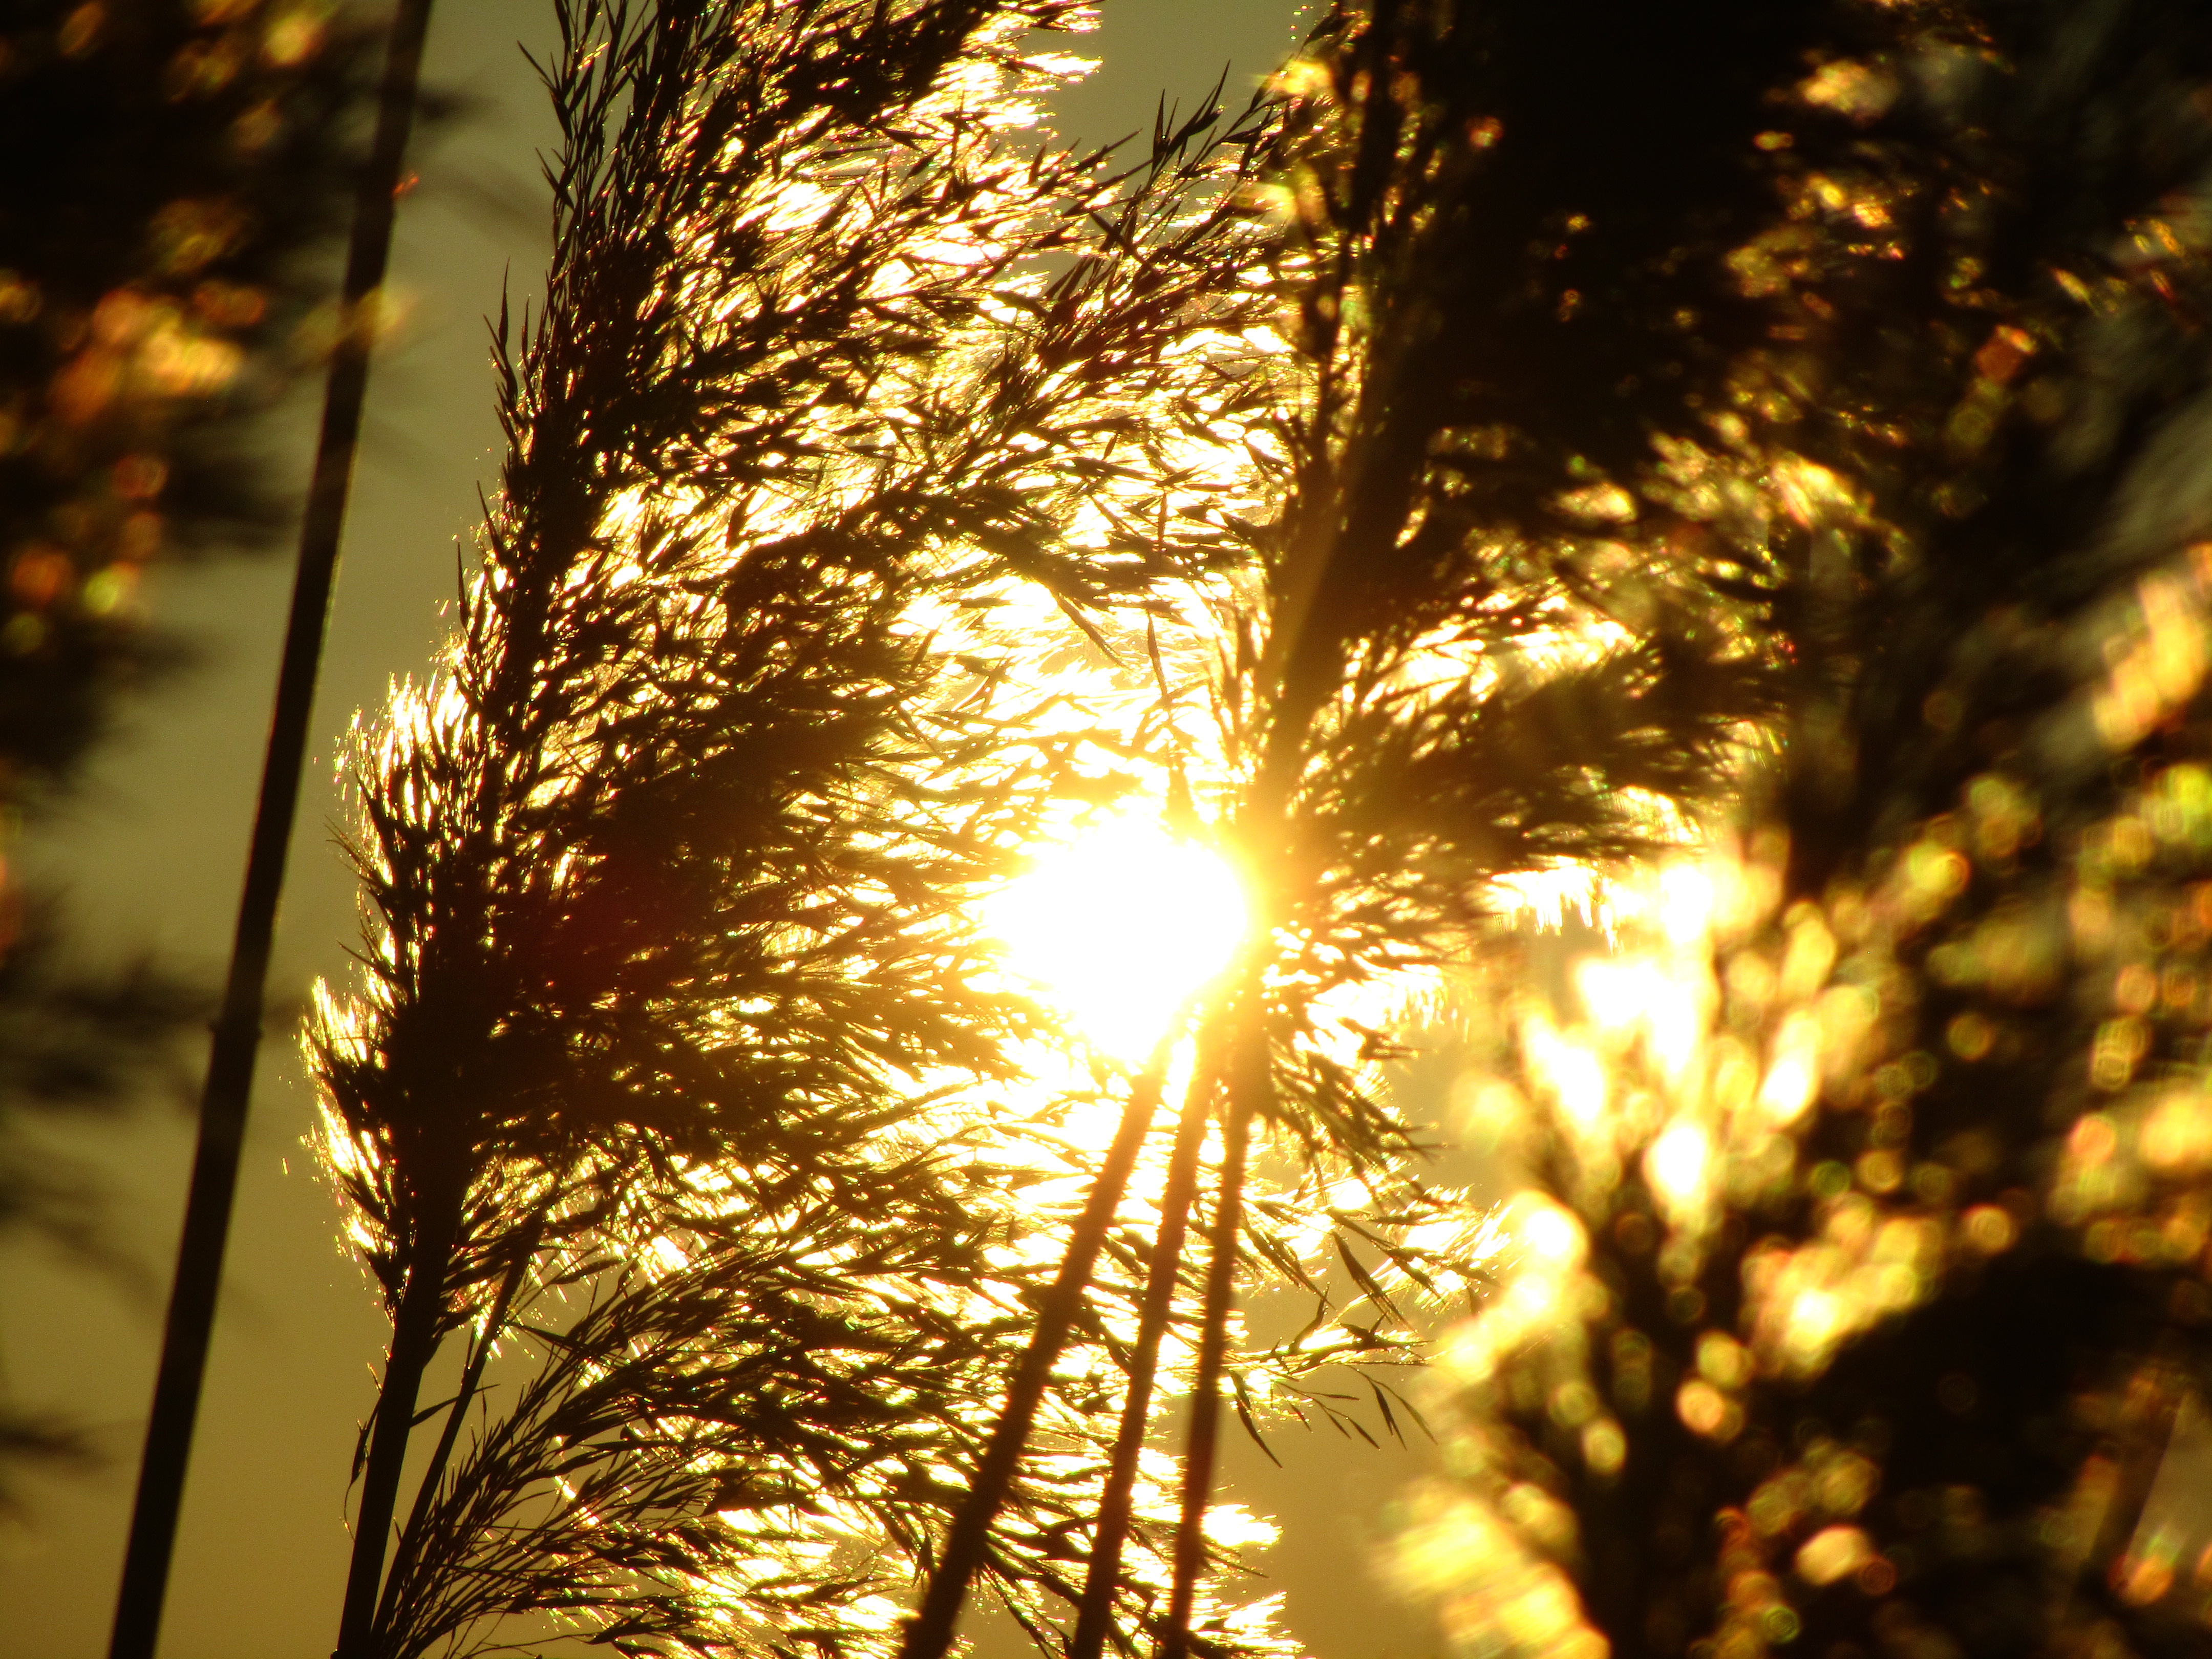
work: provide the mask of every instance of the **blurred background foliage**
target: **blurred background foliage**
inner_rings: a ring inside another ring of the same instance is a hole
[[[293,379],[315,368],[332,328],[321,260],[351,203],[351,158],[371,29],[324,6],[230,0],[62,4],[25,0],[0,15],[0,798],[9,858],[27,814],[39,820],[64,801],[123,699],[145,694],[181,666],[189,647],[148,617],[138,590],[149,564],[269,548],[281,538],[296,489],[252,453],[252,427]],[[177,1041],[206,1010],[206,994],[155,963],[104,970],[76,947],[64,900],[0,872],[0,1224],[121,1265],[100,1224],[94,1187],[52,1141],[58,1122],[141,1103],[178,1065]],[[57,1423],[16,1418],[0,1434],[20,1455],[60,1454],[75,1443]]]
[[[1539,330],[1644,315],[1638,349],[1546,359],[1577,370],[1541,409],[1597,411],[1566,437],[1589,471],[1553,505],[1592,522],[1583,566],[1614,604],[1698,588],[1771,667],[1779,699],[1747,746],[1739,800],[1706,815],[1706,845],[1612,895],[1618,941],[1540,993],[1510,951],[1480,968],[1492,1056],[1462,1098],[1523,1173],[1500,1295],[1446,1346],[1451,1478],[1428,1488],[1403,1559],[1467,1643],[1530,1653],[2160,1653],[2203,1650],[2205,1338],[2204,1060],[2197,909],[2205,638],[2207,32],[2193,7],[1767,6],[1747,23],[1776,55],[1621,56],[1613,73],[1655,86],[1730,162],[1633,261],[1605,240],[1622,206],[1561,175]],[[1498,120],[1502,158],[1534,88],[1412,70],[1419,108]],[[1606,101],[1577,106],[1585,142],[1672,155],[1672,129],[1650,107],[1617,129]],[[1425,53],[1487,37],[1472,9],[1417,40]],[[1592,28],[1558,83],[1604,82]]]

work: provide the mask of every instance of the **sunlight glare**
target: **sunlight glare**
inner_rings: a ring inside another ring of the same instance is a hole
[[[1207,848],[1172,838],[1155,824],[1124,817],[1042,853],[1029,870],[986,901],[987,926],[1005,945],[1007,966],[1040,988],[1092,1042],[1120,1060],[1139,1061],[1166,1028],[1179,1005],[1226,966],[1248,924],[1243,884],[1229,865]]]

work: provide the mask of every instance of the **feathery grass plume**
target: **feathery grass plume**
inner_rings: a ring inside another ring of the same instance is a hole
[[[283,517],[248,439],[251,422],[294,373],[290,337],[323,292],[312,258],[344,222],[369,30],[301,6],[185,4],[182,0],[22,1],[0,19],[0,803],[6,836],[66,792],[123,694],[143,691],[184,654],[144,618],[136,587],[152,560],[264,546]],[[3,873],[0,882],[0,1213],[6,1224],[78,1247],[98,1247],[96,1206],[82,1177],[58,1164],[43,1126],[131,1104],[202,1009],[203,1000],[149,966],[100,975],[74,962],[63,907]],[[0,1474],[40,1433],[0,1425]]]
[[[1285,227],[1278,279],[1297,302],[1297,348],[1312,373],[1310,396],[1278,428],[1285,507],[1261,553],[1259,590],[1232,611],[1215,702],[1229,779],[1220,812],[1261,895],[1254,947],[1214,1015],[1226,1024],[1229,1137],[1266,1124],[1316,1166],[1366,1181],[1380,1209],[1432,1231],[1449,1195],[1424,1192],[1410,1172],[1417,1148],[1374,1089],[1374,1062],[1394,1049],[1372,1007],[1376,987],[1447,963],[1504,880],[1571,862],[1606,862],[1653,850],[1723,784],[1734,741],[1766,701],[1768,676],[1699,594],[1658,580],[1608,580],[1638,537],[1613,520],[1604,471],[1623,443],[1620,388],[1640,373],[1663,379],[1619,333],[1617,308],[1655,302],[1626,283],[1583,320],[1562,247],[1584,234],[1663,288],[1690,181],[1716,170],[1699,106],[1677,144],[1624,173],[1591,161],[1553,104],[1495,104],[1518,36],[1529,35],[1604,82],[1603,54],[1581,52],[1568,18],[1526,8],[1384,5],[1333,14],[1281,81],[1291,100],[1275,204]],[[1663,55],[1726,47],[1733,62],[1774,50],[1771,19],[1696,14],[1621,21],[1621,52],[1663,33]],[[1207,1496],[1214,1401],[1202,1369],[1186,1468],[1181,1584],[1189,1584]],[[1206,1340],[1218,1355],[1234,1268],[1234,1234],[1217,1222]],[[1383,1255],[1415,1291],[1434,1291],[1431,1271]],[[1650,112],[1622,88],[1624,124]],[[1171,1611],[1167,1651],[1182,1651],[1181,1620]],[[1682,417],[1658,399],[1642,421]],[[1387,1315],[1389,1293],[1360,1285]],[[1525,149],[1500,138],[1526,125]]]
[[[1390,1316],[1399,1284],[1419,1294],[1476,1267],[1449,1195],[1419,1183],[1415,1140],[1376,1090],[1391,1001],[1453,957],[1500,881],[1568,861],[1626,858],[1676,837],[1682,811],[1720,788],[1733,743],[1767,701],[1771,676],[1720,621],[1711,595],[1633,560],[1638,532],[1613,525],[1604,470],[1644,442],[1644,410],[1624,413],[1620,383],[1637,374],[1670,383],[1642,336],[1601,317],[1581,335],[1559,263],[1588,207],[1613,257],[1638,259],[1645,307],[1662,301],[1680,239],[1729,235],[1693,185],[1729,168],[1702,106],[1684,117],[1686,145],[1614,175],[1581,151],[1554,109],[1515,106],[1535,130],[1527,152],[1498,148],[1492,36],[1531,29],[1564,52],[1574,34],[1515,9],[1444,5],[1338,10],[1276,82],[1285,128],[1255,197],[1276,221],[1269,280],[1286,307],[1296,386],[1244,434],[1274,506],[1243,526],[1250,566],[1215,606],[1216,657],[1181,734],[1192,814],[1237,854],[1255,895],[1248,943],[1200,1013],[1200,1050],[1218,1056],[1221,1126],[1176,1582],[1160,1629],[1166,1654],[1208,1639],[1192,1627],[1221,1382],[1252,1382],[1227,1344],[1232,1288],[1244,1262],[1313,1282],[1303,1253],[1244,1206],[1248,1138],[1262,1127],[1306,1164],[1305,1214],[1317,1195],[1365,1188],[1364,1210],[1335,1206],[1334,1250],[1364,1297]],[[962,1562],[950,1559],[908,1645],[908,1659],[934,1659],[945,1650]],[[1680,27],[1659,56],[1718,48],[1723,24],[1673,15],[1627,23],[1632,43]],[[1556,138],[1573,188],[1531,177],[1520,159]],[[1686,424],[1715,369],[1703,364],[1661,415]],[[1740,8],[1752,51],[1779,53],[1772,25]],[[1115,1571],[1111,1531],[1096,1541],[1095,1574]],[[1142,1415],[1133,1412],[1119,1449],[1133,1459]],[[1735,210],[1747,228],[1759,198],[1747,182]],[[1073,1651],[1091,1659],[1106,1636],[1087,1629]],[[1624,103],[1622,121],[1650,112],[1645,95]]]
[[[967,912],[1065,792],[1091,793],[1121,737],[1054,696],[1018,707],[991,610],[1040,592],[1076,651],[1098,650],[1098,611],[1222,558],[1224,488],[1188,458],[1194,434],[1258,397],[1240,333],[1265,298],[1239,282],[1245,216],[1227,198],[1257,129],[1179,128],[1133,173],[1019,142],[1024,99],[1058,72],[1023,36],[1079,17],[1068,3],[580,3],[562,9],[554,264],[544,313],[498,333],[509,458],[446,669],[359,744],[359,863],[374,929],[357,995],[328,1000],[313,1038],[333,1169],[394,1322],[376,1413],[366,1430],[341,1658],[483,1650],[553,1618],[626,1652],[866,1651],[888,1634],[884,1585],[927,1559],[1049,1256],[1072,1169],[991,1091],[1023,1082],[1007,1043],[1041,1029]],[[1066,1578],[1109,1343],[1096,1334],[1050,1384],[1054,1447],[1026,1463],[989,1567],[1000,1599],[1033,1629]],[[466,1333],[454,1395],[417,1406],[434,1357]],[[402,1520],[402,1465],[434,1424],[435,1440]]]
[[[1436,1495],[1407,1555],[1483,1651],[1592,1654],[2203,1652],[2208,1537],[2183,1498],[2208,1477],[2187,1433],[2209,1378],[2204,974],[2207,350],[2212,126],[2201,101],[2212,45],[2201,8],[2141,1],[2112,7],[1838,5],[1812,13],[1802,51],[1745,110],[1739,165],[1767,193],[1759,222],[1684,267],[1686,307],[1760,320],[1728,350],[1700,431],[1658,431],[1650,453],[1609,479],[1771,652],[1785,685],[1733,846],[1667,873],[1627,958],[1583,966],[1580,1011],[1523,1009],[1520,1060],[1496,1109],[1519,1115],[1529,1190],[1510,1213],[1520,1249],[1511,1285],[1457,1341],[1452,1375],[1470,1479]]]

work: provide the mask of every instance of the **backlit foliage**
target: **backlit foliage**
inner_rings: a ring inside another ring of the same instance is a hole
[[[394,1318],[341,1657],[470,1650],[536,1613],[637,1652],[882,1649],[914,1574],[931,1578],[904,1652],[939,1659],[970,1579],[1070,1655],[1271,1645],[1264,1613],[1201,1588],[1252,1525],[1209,1510],[1218,1406],[1336,1413],[1316,1365],[1418,1356],[1419,1301],[1498,1280],[1444,1354],[1449,1474],[1420,1500],[1404,1559],[1473,1650],[1748,1659],[1801,1642],[1832,1658],[2202,1645],[2192,1543],[2145,1508],[2200,1372],[2212,1134],[2201,1080],[2209,774],[2195,738],[2212,582],[2202,552],[2203,26],[2181,4],[1383,5],[1333,12],[1253,113],[1227,133],[1164,132],[1133,173],[1032,145],[1022,106],[1056,71],[1021,32],[1077,21],[1058,3],[568,10],[555,268],[544,314],[501,341],[511,454],[448,664],[360,745],[371,949],[358,996],[331,1000],[318,1039],[334,1163]],[[1245,936],[1133,1076],[1029,1001],[995,955],[980,906],[1030,854],[1119,811],[1210,849],[1245,883]],[[1466,1098],[1514,1149],[1522,1194],[1492,1219],[1421,1180],[1415,1136],[1381,1085],[1402,1006],[1455,981],[1493,998],[1498,1048]],[[1493,908],[1604,877],[1616,943],[1549,1001],[1487,923]],[[384,1558],[425,1370],[445,1338],[465,1355],[420,1493]],[[1245,1340],[1236,1287],[1272,1275],[1322,1298],[1315,1326],[1277,1349]],[[1145,1446],[1153,1394],[1188,1383],[1182,1475]]]
[[[333,1167],[394,1326],[365,1453],[344,1658],[478,1650],[555,1620],[628,1652],[868,1651],[879,1644],[968,1470],[1088,1150],[1063,1133],[1119,1077],[1079,1070],[1061,1095],[1026,1081],[1014,1045],[1045,1034],[971,912],[1065,804],[1119,791],[1112,764],[1136,738],[1048,683],[1055,653],[1102,660],[1115,611],[1222,561],[1221,486],[1188,459],[1195,437],[1267,390],[1243,331],[1263,302],[1239,277],[1245,216],[1225,200],[1253,134],[1167,133],[1130,176],[1033,143],[1024,106],[1060,72],[1024,33],[1076,21],[1067,4],[571,5],[550,82],[560,123],[554,264],[544,312],[498,332],[509,456],[446,665],[359,741],[360,862],[373,931],[358,992],[328,996],[313,1041]],[[1075,1569],[1123,1287],[1063,1357],[987,1573],[1000,1604],[1033,1627]],[[427,1368],[447,1342],[462,1350],[460,1386],[420,1423],[434,1446],[410,1508],[398,1498]],[[1050,634],[1011,640],[993,616],[1039,594]],[[1266,1612],[1226,1607],[1222,1628],[1266,1649]]]
[[[1500,884],[1573,860],[1621,858],[1680,835],[1680,805],[1713,786],[1733,733],[1762,708],[1768,673],[1755,654],[1662,584],[1621,580],[1626,549],[1591,528],[1611,517],[1589,443],[1567,444],[1534,400],[1524,416],[1487,355],[1503,335],[1533,347],[1547,335],[1521,307],[1517,229],[1501,278],[1492,228],[1477,216],[1489,144],[1463,40],[1431,35],[1448,8],[1331,16],[1274,88],[1284,125],[1267,173],[1245,197],[1271,228],[1266,265],[1283,348],[1284,393],[1240,437],[1273,498],[1243,530],[1247,566],[1208,598],[1198,663],[1161,670],[1171,785],[1187,832],[1211,837],[1246,875],[1254,922],[1237,960],[1194,1012],[1196,1062],[1177,1137],[1218,1114],[1223,1149],[1205,1222],[1210,1248],[1181,1523],[1182,1593],[1196,1583],[1220,1386],[1250,1407],[1266,1358],[1231,1348],[1230,1305],[1238,1276],[1279,1275],[1322,1291],[1316,1246],[1330,1249],[1371,1313],[1318,1326],[1346,1357],[1408,1357],[1419,1346],[1397,1297],[1449,1294],[1476,1270],[1483,1235],[1453,1194],[1423,1185],[1415,1138],[1379,1088],[1393,1014],[1435,981]],[[1288,1197],[1251,1185],[1247,1146],[1256,1132],[1282,1151],[1299,1184]],[[951,1628],[934,1589],[906,1649],[909,1659],[937,1659]],[[1177,1656],[1206,1638],[1170,1607],[1161,1650]],[[1531,361],[1525,389],[1540,398],[1552,382]],[[1169,1206],[1162,1223],[1178,1239],[1184,1213]],[[1079,1627],[1074,1659],[1097,1654]],[[1142,1421],[1125,1418],[1123,1452]]]

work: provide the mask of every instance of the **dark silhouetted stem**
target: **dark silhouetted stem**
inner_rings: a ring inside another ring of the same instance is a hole
[[[1187,1659],[1191,1613],[1205,1558],[1203,1524],[1213,1483],[1219,1424],[1219,1392],[1224,1368],[1228,1319],[1231,1309],[1250,1123],[1269,1081],[1257,982],[1248,985],[1237,1042],[1207,1278],[1197,1376],[1193,1393],[1169,1613],[1159,1650],[1160,1659]]]
[[[514,1301],[528,1271],[544,1233],[544,1214],[541,1210],[528,1224],[470,1355],[460,1385],[448,1409],[439,1441],[423,1473],[407,1522],[403,1528],[379,1604],[379,1620],[387,1623],[396,1613],[398,1595],[418,1546],[420,1534],[477,1392],[490,1352],[504,1328]]]
[[[1195,1190],[1199,1157],[1216,1079],[1203,1059],[1194,1068],[1172,1147],[1162,1206],[1160,1228],[1153,1246],[1128,1386],[1101,1502],[1085,1580],[1068,1650],[1068,1659],[1101,1659],[1109,1628],[1131,1510],[1134,1480],[1146,1434],[1160,1347],[1173,1304],[1188,1218]]]
[[[984,1559],[990,1528],[1011,1486],[1052,1370],[1067,1339],[1100,1251],[1158,1106],[1174,1040],[1164,1040],[1137,1080],[1049,1289],[1042,1301],[1034,1330],[1010,1383],[1006,1404],[977,1467],[975,1480],[948,1532],[942,1555],[902,1642],[900,1659],[943,1659],[951,1645],[967,1588]]]
[[[435,1198],[427,1204],[393,1320],[393,1334],[380,1387],[355,1526],[354,1543],[334,1659],[366,1659],[374,1632],[380,1589],[406,1453],[414,1431],[422,1378],[439,1345],[440,1326],[446,1307],[446,1284],[459,1219],[459,1196]]]
[[[204,1086],[195,1157],[111,1641],[110,1659],[152,1659],[157,1638],[213,1322],[258,1048],[273,934],[298,799],[326,619],[361,423],[374,326],[365,307],[385,278],[401,165],[413,113],[430,0],[399,0],[389,36],[377,128],[355,211],[343,295],[344,328],[331,369],[230,964]]]

